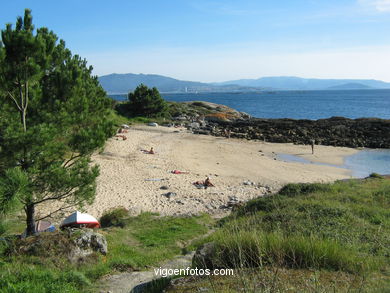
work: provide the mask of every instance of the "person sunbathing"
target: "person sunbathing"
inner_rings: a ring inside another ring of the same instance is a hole
[[[214,187],[214,186],[211,182],[209,177],[208,176],[204,182],[204,186],[207,187]]]
[[[214,184],[212,184],[209,177],[207,177],[205,181],[197,181],[193,183],[193,184],[199,188],[203,188],[207,189],[209,187],[214,187]]]
[[[115,135],[115,137],[123,138],[122,139],[122,140],[126,140],[128,138],[124,135]]]
[[[150,150],[144,150],[146,149],[141,150],[143,153],[148,154],[155,154],[155,152],[152,146]]]

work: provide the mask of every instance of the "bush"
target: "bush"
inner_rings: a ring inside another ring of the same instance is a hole
[[[135,116],[156,117],[163,117],[167,115],[168,105],[166,101],[162,98],[158,90],[154,87],[150,89],[146,85],[140,84],[135,90],[135,91],[128,94],[129,103],[128,104],[128,108],[131,114]]]
[[[284,186],[279,192],[279,194],[284,195],[290,197],[294,197],[299,195],[303,195],[307,194],[321,191],[325,192],[330,191],[330,187],[328,184],[312,183],[292,183]]]
[[[377,178],[382,179],[385,178],[381,175],[377,173],[371,173],[369,176],[369,178]]]
[[[103,215],[100,219],[100,223],[103,228],[108,227],[113,227],[111,226],[118,227],[122,227],[122,228],[126,225],[126,221],[129,217],[128,210],[123,207],[119,207],[108,211],[103,214]]]

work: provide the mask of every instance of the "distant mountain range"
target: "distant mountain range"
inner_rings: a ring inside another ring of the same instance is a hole
[[[134,90],[138,85],[142,83],[150,87],[156,87],[162,92],[189,93],[202,92],[224,92],[247,91],[272,90],[330,90],[353,89],[390,89],[390,83],[377,80],[353,79],[310,79],[295,77],[264,77],[257,79],[244,79],[215,83],[205,83],[179,80],[161,75],[145,74],[135,74],[129,73],[127,74],[111,74],[99,77],[99,80],[103,88],[110,94],[122,94]]]
[[[146,74],[135,74],[129,73],[127,74],[112,74],[99,77],[99,80],[103,88],[110,94],[120,94],[127,93],[134,90],[138,85],[142,83],[150,87],[157,87],[160,92],[175,92],[179,93],[192,92],[192,93],[199,92],[219,92],[242,91],[256,90],[250,87],[235,85],[217,85],[210,83],[205,83],[189,81],[184,81],[160,75]]]
[[[338,89],[361,89],[365,88],[380,89],[390,88],[390,83],[377,80],[355,79],[311,79],[295,77],[264,77],[257,79],[245,79],[228,81],[214,84],[219,85],[225,85],[229,84],[252,87],[268,88],[284,90],[315,90]]]

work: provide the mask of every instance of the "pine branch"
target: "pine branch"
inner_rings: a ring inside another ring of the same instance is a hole
[[[19,105],[17,101],[13,95],[8,91],[9,92],[7,92],[10,98],[12,99],[19,110],[20,111],[22,111],[22,109]]]

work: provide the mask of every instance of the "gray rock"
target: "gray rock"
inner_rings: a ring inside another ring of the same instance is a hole
[[[255,183],[250,181],[251,180],[247,180],[242,183],[245,185],[255,185]]]
[[[188,119],[186,116],[177,116],[179,117],[174,117],[172,118],[173,120],[184,121]]]
[[[166,196],[164,197],[170,198],[176,196],[177,194],[173,192],[169,192],[162,195]]]
[[[167,190],[170,188],[168,186],[164,185],[165,186],[161,186],[160,189],[163,190]]]
[[[196,122],[192,122],[192,124],[191,122],[189,126],[194,129],[199,129],[200,128],[200,124]]]
[[[71,251],[69,258],[73,262],[78,261],[90,255],[95,252],[99,252],[106,256],[108,250],[107,247],[107,243],[106,239],[102,234],[94,232],[93,230],[80,230],[78,229],[71,232],[71,236],[75,245],[75,246]]]

